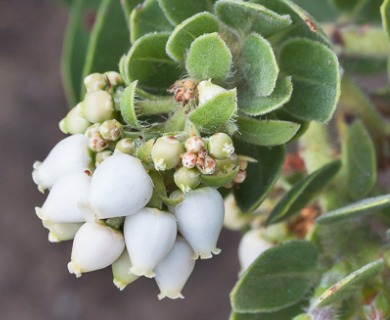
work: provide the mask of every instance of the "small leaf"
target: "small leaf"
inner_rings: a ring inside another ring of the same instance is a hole
[[[247,37],[244,45],[242,55],[242,72],[250,88],[256,96],[265,97],[270,95],[274,90],[279,71],[278,65],[271,44],[258,34],[252,34]]]
[[[326,185],[337,173],[341,166],[340,161],[336,160],[324,166],[307,176],[291,188],[273,210],[266,221],[266,225],[270,225],[279,222],[288,218],[295,214],[305,207],[314,197],[319,191],[323,189]]]
[[[235,89],[220,93],[211,99],[200,105],[189,115],[189,120],[193,122],[198,128],[201,132],[208,133],[218,132],[235,114],[237,109],[237,104],[236,89]]]
[[[385,31],[388,37],[390,38],[390,0],[384,0],[382,6],[381,4],[380,10],[382,21],[383,28]]]
[[[234,194],[238,205],[243,212],[253,212],[262,202],[267,196],[269,192],[277,180],[284,162],[285,154],[285,146],[267,147],[261,147],[235,140],[234,144],[237,154],[252,157],[258,161],[255,163],[249,163],[247,169],[247,176],[244,182],[239,187],[234,190]]]
[[[201,175],[201,182],[207,186],[219,188],[232,181],[236,176],[239,170],[239,168],[238,167],[233,170],[229,172],[225,173],[222,173],[214,175]]]
[[[380,196],[369,198],[359,201],[349,205],[326,213],[317,218],[316,222],[323,224],[341,221],[351,219],[373,213],[381,210],[385,208],[390,207],[390,195],[383,195]]]
[[[264,37],[267,37],[288,27],[291,23],[290,17],[286,15],[280,15],[270,10],[266,7],[258,4],[241,1],[229,0],[219,0],[215,5],[215,10],[218,17],[223,23],[241,32],[246,33],[256,32]]]
[[[346,170],[346,184],[349,195],[354,199],[359,199],[365,196],[372,189],[376,182],[377,178],[376,156],[374,144],[368,133],[360,121],[356,121],[347,127],[343,135],[342,147],[343,151],[343,163]]]
[[[298,118],[285,111],[284,112],[284,108],[281,108],[276,111],[276,118],[280,120],[293,122],[299,124],[300,126],[297,132],[291,140],[291,141],[295,141],[301,137],[308,130],[311,123],[310,121],[306,121]]]
[[[305,39],[294,39],[287,42],[281,50],[279,67],[284,74],[291,75],[294,89],[290,101],[286,104],[285,109],[294,115],[305,120],[313,120],[321,122],[325,122],[329,120],[334,113],[340,93],[340,81],[339,66],[337,58],[331,50],[320,43]]]
[[[204,80],[213,79],[213,82],[219,82],[224,81],[229,74],[232,62],[232,56],[230,50],[217,33],[212,33],[210,34],[206,34],[199,37],[193,41],[188,52],[185,63],[187,71],[191,77],[197,80]]]
[[[278,109],[288,102],[291,96],[293,88],[292,87],[291,77],[285,77],[277,80],[275,89],[270,96],[266,97],[257,97],[249,91],[247,91],[239,95],[238,100],[238,104],[239,110],[248,115],[253,116],[257,116],[266,114]]]
[[[219,28],[218,22],[216,18],[211,14],[206,12],[202,12],[191,17],[187,19],[178,25],[176,27],[169,37],[166,47],[167,54],[173,59],[179,62],[184,61],[185,54],[190,47],[191,43],[198,37],[204,34],[209,33],[217,32]]]
[[[173,61],[166,55],[165,48],[169,35],[167,33],[155,33],[151,34],[148,34],[140,38],[134,43],[129,52],[127,58],[127,73],[130,81],[138,80],[142,88],[156,92],[166,92],[170,85],[180,78],[181,74],[174,61]]]
[[[214,0],[198,0],[194,1],[172,0],[159,0],[159,3],[166,16],[173,25],[178,24],[184,20],[200,12],[208,11],[212,11],[213,5]]]
[[[242,313],[267,312],[274,312],[293,305],[304,298],[311,287],[313,278],[316,272],[318,256],[315,246],[309,242],[296,240],[281,244],[266,251],[260,255],[239,280],[236,284],[231,293],[231,300],[234,311]]]
[[[319,308],[324,307],[330,304],[341,301],[356,293],[357,286],[361,285],[375,276],[380,272],[384,265],[383,258],[378,260],[370,263],[355,271],[340,281],[336,283],[328,289],[319,297],[314,301],[313,306],[315,308]]]
[[[157,0],[147,0],[142,4],[138,5],[131,13],[130,18],[130,39],[133,44],[137,39],[146,34],[154,32],[161,32],[174,30],[172,26],[166,18],[164,14],[159,5]]]
[[[239,117],[237,120],[237,124],[239,128],[239,133],[236,134],[236,138],[255,145],[262,146],[271,146],[284,144],[290,140],[296,133],[301,125],[292,122],[276,120],[259,120],[247,117]]]
[[[135,92],[137,85],[138,81],[134,81],[123,91],[120,103],[120,108],[121,114],[123,118],[126,123],[127,124],[135,128],[140,128],[140,124],[139,124],[135,110]]]
[[[149,175],[152,180],[154,188],[153,189],[153,193],[152,197],[147,205],[148,207],[157,208],[161,210],[163,205],[163,201],[162,201],[161,197],[166,197],[166,190],[164,182],[164,180],[161,174],[155,171],[149,171]]]

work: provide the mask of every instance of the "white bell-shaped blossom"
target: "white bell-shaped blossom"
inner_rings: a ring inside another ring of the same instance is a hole
[[[174,216],[168,212],[162,211],[152,208],[144,208],[137,213],[126,217],[124,225],[124,234],[127,248],[132,264],[129,271],[135,275],[151,278],[155,277],[154,269],[161,260],[167,255],[174,245],[177,234],[177,225]]]
[[[82,170],[77,170],[59,179],[53,186],[46,200],[41,208],[36,207],[36,212],[39,218],[45,221],[50,221],[54,223],[70,223],[85,222],[84,212],[79,207],[79,203],[85,200],[87,196],[91,178],[88,173],[87,173]]]
[[[34,169],[32,175],[34,182],[38,185],[38,189],[42,192],[46,189],[51,188],[57,180],[70,172],[80,169],[87,168],[91,162],[91,158],[88,146],[88,138],[82,134],[77,134],[68,137],[58,142],[50,152],[43,162],[35,162],[33,166]]]
[[[78,278],[83,273],[101,269],[111,265],[122,253],[125,247],[124,237],[121,232],[101,223],[93,222],[86,222],[77,232],[73,242],[71,260],[68,264],[68,268],[69,272],[75,274]]]
[[[185,194],[185,200],[171,209],[175,214],[180,232],[189,243],[195,252],[194,258],[208,259],[212,257],[212,253],[216,254],[220,253],[220,249],[216,247],[218,238],[223,225],[224,215],[224,206],[223,199],[217,190],[209,187],[195,189]],[[171,196],[173,199],[181,194],[175,192]]]
[[[221,93],[227,91],[227,90],[222,87],[219,86],[212,83],[210,78],[209,80],[205,80],[200,82],[197,87],[199,104],[200,105],[215,97],[216,96]]]
[[[113,282],[118,289],[122,291],[125,287],[133,282],[139,278],[139,277],[129,272],[130,269],[132,265],[127,250],[124,250],[120,257],[112,264],[113,280]]]
[[[93,174],[88,195],[87,203],[81,205],[85,210],[90,212],[100,219],[131,215],[137,212],[145,206],[151,198],[153,193],[153,185],[150,178],[139,159],[123,153],[115,153],[114,155],[104,160],[97,168]]]
[[[69,240],[74,239],[75,236],[77,232],[84,223],[54,223],[48,220],[42,222],[45,228],[49,230],[48,238],[49,242],[56,243]]]
[[[184,298],[184,296],[180,293],[193,270],[196,261],[193,258],[194,253],[190,245],[189,245],[185,239],[178,237],[173,247],[167,256],[159,263],[155,269],[155,278],[160,291],[158,297],[160,300],[166,297],[173,299]]]

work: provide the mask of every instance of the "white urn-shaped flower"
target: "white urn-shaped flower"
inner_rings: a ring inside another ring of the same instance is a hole
[[[48,239],[49,242],[56,243],[69,240],[74,239],[75,236],[77,232],[84,223],[54,223],[48,220],[44,221],[43,219],[42,223],[45,228],[49,230]]]
[[[179,231],[190,244],[195,253],[194,258],[208,259],[212,257],[212,254],[216,254],[220,253],[220,249],[216,247],[218,238],[223,225],[224,215],[224,204],[223,199],[217,190],[209,187],[199,188],[193,191],[186,192],[184,201],[175,207],[170,207],[176,217]],[[175,192],[170,196],[173,198],[180,196],[180,192]]]
[[[124,225],[124,234],[127,248],[132,265],[130,272],[138,276],[145,276],[151,278],[155,277],[154,269],[161,260],[167,255],[174,245],[177,234],[177,225],[174,216],[168,212],[162,211],[152,208],[145,208],[134,214],[126,217]]]
[[[125,287],[133,282],[139,278],[135,275],[129,272],[129,270],[132,266],[130,258],[128,254],[127,250],[124,250],[120,257],[112,264],[113,282],[116,287],[121,291],[126,288]]]

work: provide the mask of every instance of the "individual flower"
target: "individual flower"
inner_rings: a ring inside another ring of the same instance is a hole
[[[114,114],[114,102],[112,96],[108,92],[101,90],[95,91],[87,94],[84,101],[83,106],[83,113],[86,119],[93,123],[100,123],[106,120],[112,119]]]
[[[45,228],[49,230],[48,238],[49,242],[55,243],[69,240],[74,239],[75,236],[77,232],[84,223],[55,223],[48,220],[42,220],[42,223]]]
[[[210,78],[210,80],[206,80],[202,81],[198,84],[197,91],[198,89],[198,95],[199,105],[203,104],[217,95],[223,92],[228,91],[222,87],[219,86],[212,83]]]
[[[82,108],[82,103],[79,103],[73,108],[69,111],[65,118],[60,121],[59,126],[61,131],[66,134],[80,134],[85,132],[86,130],[91,124],[83,115]]]
[[[158,138],[153,146],[151,150],[151,156],[156,170],[161,171],[168,170],[173,168],[177,166],[181,161],[180,156],[184,150],[182,143],[172,136],[163,136]]]
[[[132,266],[127,250],[124,250],[120,257],[112,264],[113,282],[116,287],[120,290],[122,291],[125,287],[133,282],[139,278],[139,277],[129,272],[129,271]]]
[[[217,159],[225,159],[229,157],[233,154],[235,149],[234,150],[233,142],[230,136],[224,133],[215,133],[209,138],[207,146],[208,147],[208,151],[210,155]]]
[[[195,189],[201,183],[201,179],[199,171],[194,168],[193,169],[189,169],[185,167],[181,167],[175,172],[174,177],[174,181],[177,187],[184,193],[188,192]]]

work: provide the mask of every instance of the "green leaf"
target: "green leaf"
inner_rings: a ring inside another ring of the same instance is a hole
[[[197,0],[193,1],[173,0],[159,0],[159,3],[166,16],[173,25],[178,24],[184,20],[200,12],[208,11],[212,11],[214,0]]]
[[[200,105],[189,115],[189,120],[196,125],[201,132],[208,133],[212,133],[217,132],[234,117],[237,109],[237,104],[236,89],[235,89],[220,93],[211,99]]]
[[[271,44],[258,34],[252,34],[247,37],[244,45],[242,55],[242,70],[244,77],[253,93],[257,96],[264,97],[269,96],[274,90],[279,71],[278,65]]]
[[[346,206],[326,213],[317,218],[316,222],[323,224],[341,221],[344,220],[352,219],[379,211],[385,208],[390,207],[390,195],[383,195],[365,199]]]
[[[340,93],[340,83],[339,64],[334,52],[320,43],[305,39],[294,39],[287,42],[281,50],[279,67],[284,74],[291,75],[294,89],[290,101],[286,104],[285,109],[294,115],[305,120],[313,120],[321,122],[327,122],[332,116],[336,107]]]
[[[381,4],[380,10],[382,21],[382,25],[388,37],[390,38],[390,0],[384,0],[382,6]]]
[[[163,177],[162,176],[159,172],[153,171],[149,171],[149,175],[153,183],[154,188],[153,189],[153,193],[152,197],[147,205],[148,207],[157,208],[161,210],[163,206],[163,202],[161,198],[165,198],[166,196],[166,190]]]
[[[354,124],[348,125],[343,133],[342,145],[343,155],[343,165],[346,170],[346,184],[349,195],[354,199],[360,199],[370,192],[377,180],[377,172],[375,148],[373,142],[368,133],[360,121],[354,121]]]
[[[266,97],[258,97],[254,95],[249,91],[239,94],[238,99],[238,106],[239,110],[248,115],[253,116],[257,116],[266,114],[281,108],[284,104],[288,102],[291,96],[293,88],[292,87],[291,77],[284,77],[286,78],[281,78],[276,81],[276,86],[274,90],[270,96]]]
[[[232,62],[232,56],[230,50],[217,33],[212,33],[200,36],[193,41],[188,52],[185,63],[187,71],[191,77],[197,80],[204,80],[213,79],[213,82],[220,82],[225,80],[229,74]]]
[[[267,147],[261,147],[235,140],[234,144],[237,154],[252,157],[258,161],[255,163],[249,163],[247,169],[247,176],[244,182],[240,186],[239,188],[234,189],[234,194],[238,205],[243,212],[253,212],[262,202],[265,199],[277,180],[284,162],[285,154],[285,146]]]
[[[324,166],[307,176],[291,188],[273,210],[266,221],[266,225],[270,225],[279,222],[288,218],[295,214],[305,207],[315,196],[318,192],[322,190],[326,185],[337,173],[341,166],[340,161],[336,160]]]
[[[331,5],[330,0],[293,0],[296,4],[305,10],[314,17],[320,22],[331,22],[336,21],[339,15],[335,7]]]
[[[137,5],[141,5],[144,1],[145,0],[121,0],[121,4],[126,17],[126,19],[130,18],[130,15],[133,10],[134,10]]]
[[[219,19],[225,24],[243,33],[248,33],[255,32],[265,37],[267,37],[275,33],[288,27],[291,23],[290,17],[285,15],[283,16],[276,13],[268,9],[268,7],[253,3],[231,0],[219,0],[215,5],[215,11]]]
[[[140,128],[140,124],[139,124],[135,110],[135,93],[138,81],[134,81],[123,91],[120,103],[120,108],[121,114],[125,122],[132,127],[136,128]]]
[[[214,175],[201,175],[201,182],[207,186],[219,188],[232,181],[236,176],[239,170],[239,168],[238,167],[233,170],[229,172],[225,173],[222,173]]]
[[[158,3],[158,0],[146,0],[143,4],[139,5],[131,12],[130,19],[130,39],[133,44],[137,39],[146,34],[154,32],[167,32],[173,30],[173,27],[166,18]]]
[[[83,71],[83,75],[85,76],[95,72],[104,72],[112,70],[117,71],[118,69],[118,63],[122,55],[127,52],[129,45],[129,34],[124,14],[119,1],[115,0],[103,0],[98,11],[95,24],[92,31],[87,53],[86,60]]]
[[[318,256],[315,246],[308,241],[295,241],[287,242],[272,248],[262,253],[248,269],[236,284],[231,293],[231,300],[234,311],[242,313],[267,312],[274,312],[293,305],[304,298],[311,287],[313,277],[316,272]]]
[[[381,4],[383,0],[332,0],[333,4],[340,10],[343,11],[349,15],[349,18],[359,23],[375,21],[380,21],[379,9]]]
[[[313,306],[315,308],[321,308],[333,303],[342,301],[357,292],[357,287],[363,284],[375,276],[380,272],[384,265],[383,258],[378,260],[370,263],[355,271],[340,281],[336,283],[328,289],[319,297],[314,301]]]
[[[253,118],[245,117],[239,117],[237,120],[237,124],[239,128],[239,133],[237,133],[235,137],[249,143],[260,146],[271,146],[284,144],[290,140],[296,133],[301,125],[292,122],[276,120],[258,120]]]
[[[203,12],[191,17],[187,19],[178,25],[176,27],[169,38],[166,47],[167,54],[173,59],[179,62],[184,61],[185,55],[191,44],[196,38],[204,34],[209,33],[217,32],[219,29],[218,21],[211,13]]]
[[[284,108],[281,108],[276,111],[276,118],[280,120],[292,122],[299,124],[300,126],[298,130],[294,136],[291,140],[291,141],[295,141],[301,137],[310,128],[308,127],[314,123],[312,122],[303,120],[296,117],[295,117],[284,110]]]
[[[176,65],[167,55],[165,51],[165,48],[169,35],[168,33],[155,33],[153,34],[148,34],[138,39],[131,48],[127,56],[127,73],[130,81],[138,80],[140,86],[147,90],[158,92],[165,92],[175,81],[181,77],[181,72]]]

